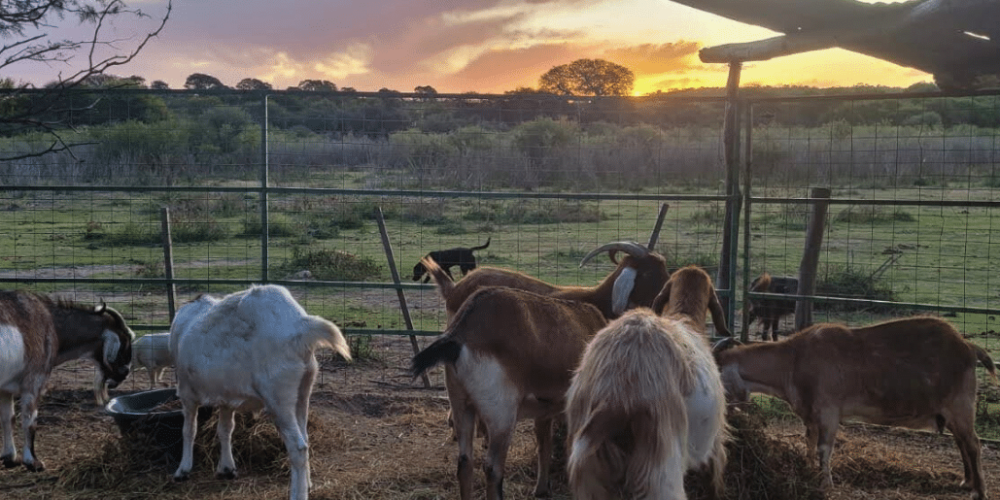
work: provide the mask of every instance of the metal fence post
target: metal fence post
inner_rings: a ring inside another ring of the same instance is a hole
[[[261,283],[267,283],[269,279],[268,273],[269,257],[268,253],[269,239],[268,208],[268,187],[269,181],[268,177],[269,165],[268,136],[268,95],[264,94],[262,101],[261,148],[261,165],[260,180],[261,184],[260,193],[261,239]]]

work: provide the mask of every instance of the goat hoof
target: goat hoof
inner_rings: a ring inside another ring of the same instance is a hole
[[[8,455],[6,456],[0,457],[0,461],[2,461],[4,468],[13,468],[17,467],[21,465],[21,461],[12,456]]]
[[[189,473],[185,472],[186,473],[176,474],[173,477],[173,481],[176,482],[183,482],[189,480]]]
[[[35,462],[27,462],[23,463],[24,467],[31,472],[41,472],[45,470],[45,467],[42,461],[38,460],[33,461]]]
[[[534,497],[539,498],[547,498],[551,497],[551,492],[548,485],[543,486],[537,485],[533,493]]]
[[[238,473],[233,469],[227,468],[219,472],[218,470],[215,475],[216,479],[227,480],[231,480],[236,478]]]

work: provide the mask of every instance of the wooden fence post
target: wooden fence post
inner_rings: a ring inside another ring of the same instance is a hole
[[[386,229],[383,214],[380,207],[375,207],[375,216],[379,227],[381,238],[387,258],[389,269],[393,279],[404,320],[406,324],[407,330],[414,330],[398,272],[395,265],[393,253]],[[415,355],[420,351],[415,335],[409,335],[412,348]],[[425,389],[430,387],[429,378],[425,372],[422,376]]]
[[[176,287],[173,281],[174,279],[172,252],[172,241],[170,225],[169,207],[161,207],[161,232],[164,256],[165,276],[167,280],[167,295],[169,320],[171,324],[176,314]]]
[[[804,296],[813,295],[815,291],[815,283],[817,276],[817,267],[825,229],[825,220],[828,209],[831,190],[827,188],[812,188],[810,194],[812,201],[812,212],[807,228],[805,245],[799,271],[797,295]],[[812,324],[812,301],[798,300],[795,309],[795,330],[798,331]]]

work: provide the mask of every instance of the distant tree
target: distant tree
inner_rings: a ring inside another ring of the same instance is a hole
[[[271,84],[267,83],[255,78],[245,78],[236,84],[236,89],[241,90],[272,90],[273,88]]]
[[[540,77],[539,86],[540,91],[563,95],[622,96],[631,95],[635,80],[634,73],[626,67],[599,59],[579,59],[571,63],[554,67]]]
[[[193,90],[212,90],[228,88],[218,79],[216,77],[200,73],[193,73],[187,77],[184,86],[186,89]]]
[[[299,90],[310,91],[337,91],[337,87],[334,83],[327,80],[307,79],[300,82],[297,87]]]
[[[348,93],[355,93],[358,91],[353,87],[344,87],[340,89],[341,92]]]
[[[156,90],[165,90],[169,89],[169,85],[165,82],[161,80],[155,80],[151,83],[150,88]]]
[[[55,81],[43,87],[43,92],[29,94],[23,91],[34,85],[8,80],[0,86],[8,90],[0,107],[0,131],[9,135],[30,132],[41,132],[49,135],[51,140],[35,142],[41,146],[28,145],[17,153],[0,155],[0,161],[35,157],[55,152],[67,152],[72,156],[74,147],[83,144],[67,142],[60,132],[67,122],[67,116],[96,103],[84,103],[69,98],[67,91],[84,86],[113,67],[125,65],[136,58],[148,42],[162,31],[170,15],[173,3],[168,1],[163,16],[150,32],[125,40],[117,40],[108,31],[111,25],[124,25],[150,16],[137,9],[130,9],[123,0],[9,0],[0,4],[0,36],[4,39],[0,47],[0,74],[10,74],[19,63],[41,63],[48,66],[80,68],[67,73],[60,72]],[[68,18],[75,18],[83,30],[76,36],[67,34],[75,31],[58,28]],[[82,64],[75,64],[77,55],[82,55]]]
[[[423,86],[418,86],[413,89],[415,93],[427,96],[434,96],[439,93],[433,87],[429,85]]]

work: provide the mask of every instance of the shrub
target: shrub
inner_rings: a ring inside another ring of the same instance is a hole
[[[372,257],[359,257],[342,251],[325,249],[311,251],[307,251],[300,247],[294,247],[292,259],[277,267],[278,271],[288,274],[304,270],[309,270],[313,277],[319,280],[334,281],[362,281],[370,277],[379,276],[381,268]]]
[[[896,209],[890,212],[886,207],[875,205],[858,206],[852,205],[840,211],[834,218],[834,222],[856,223],[871,224],[876,223],[899,222],[911,222],[915,220],[914,217],[907,212]]]
[[[847,264],[843,265],[833,264],[826,267],[817,281],[816,294],[822,296],[850,298],[886,301],[895,301],[895,295],[890,284],[886,282],[868,269],[862,266]],[[833,303],[818,302],[815,307],[820,310],[862,311],[883,312],[890,310],[886,307]]]

